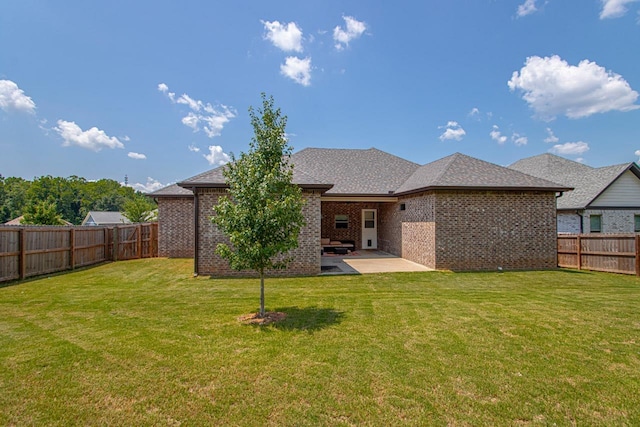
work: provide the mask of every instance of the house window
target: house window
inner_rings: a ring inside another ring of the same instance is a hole
[[[634,231],[636,232],[640,232],[640,215],[634,215]]]
[[[593,233],[597,233],[601,232],[602,228],[602,216],[600,215],[591,215],[590,218],[590,232]]]
[[[347,229],[349,221],[348,220],[348,215],[345,215],[341,214],[339,215],[335,215],[335,228],[338,229]]]
[[[406,205],[405,203],[401,203],[399,209],[401,211],[407,210],[406,209]]]

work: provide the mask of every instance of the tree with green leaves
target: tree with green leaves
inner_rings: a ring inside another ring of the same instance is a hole
[[[155,204],[145,196],[141,195],[134,195],[136,196],[124,203],[124,210],[123,215],[133,223],[150,222],[157,221],[157,208]]]
[[[298,246],[299,231],[305,224],[302,208],[304,204],[300,187],[293,184],[293,166],[290,162],[292,148],[288,143],[285,132],[287,117],[281,115],[280,109],[274,109],[274,100],[262,93],[262,108],[257,111],[250,107],[249,112],[254,132],[249,151],[237,158],[232,154],[230,163],[225,166],[223,173],[228,187],[228,196],[221,197],[214,209],[213,223],[228,236],[230,244],[218,243],[216,253],[229,262],[230,267],[236,270],[253,269],[260,276],[260,308],[259,317],[265,317],[264,290],[265,270],[286,268],[291,259],[285,254]]]
[[[65,222],[57,211],[55,203],[46,201],[41,201],[29,206],[25,211],[24,217],[20,224],[31,225],[65,225]]]

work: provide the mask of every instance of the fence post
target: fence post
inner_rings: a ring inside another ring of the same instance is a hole
[[[108,227],[104,227],[103,230],[104,250],[104,261],[106,261],[110,260],[109,253],[109,238]]]
[[[152,239],[153,257],[158,257],[159,248],[158,241],[159,232],[158,229],[158,223],[156,222],[152,224],[151,232],[152,230]]]
[[[119,230],[118,226],[114,226],[113,231],[113,236],[112,247],[113,245],[112,254],[112,260],[117,262],[118,258],[119,246]]]
[[[640,276],[640,234],[636,234],[636,276]]]
[[[71,227],[69,231],[70,231],[69,235],[70,243],[70,254],[69,258],[70,268],[72,271],[75,267],[75,228]]]
[[[577,259],[577,269],[581,271],[582,262],[581,237],[579,233],[576,238]]]
[[[22,280],[26,277],[26,260],[27,256],[26,239],[26,230],[24,227],[19,230],[20,247],[19,262],[19,279]]]
[[[142,226],[143,225],[139,224],[136,226],[137,238],[137,258],[140,259],[142,258]]]

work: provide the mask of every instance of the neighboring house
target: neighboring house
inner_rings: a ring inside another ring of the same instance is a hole
[[[94,226],[117,225],[126,224],[131,222],[120,212],[104,211],[89,211],[85,217],[81,225],[86,226]]]
[[[571,188],[457,153],[426,165],[420,165],[376,149],[330,149],[308,148],[291,155],[294,167],[293,182],[301,187],[306,202],[303,211],[307,223],[300,233],[299,247],[291,252],[293,261],[284,274],[318,274],[321,269],[321,239],[354,241],[356,250],[379,249],[435,269],[467,270],[524,269],[555,268],[557,264],[556,239],[556,196]],[[230,269],[226,261],[214,253],[217,243],[227,241],[227,237],[211,223],[212,207],[227,190],[221,166],[150,194],[158,201],[160,245],[165,244],[165,253],[171,253],[171,236],[192,234],[195,273],[218,276],[247,275]]]
[[[4,224],[6,225],[21,225],[22,220],[24,219],[24,215],[22,215],[9,221]]]
[[[524,159],[512,164],[509,168],[535,176],[541,177],[575,189],[558,198],[557,209],[558,233],[627,233],[640,232],[640,169],[637,164],[631,163],[595,168],[547,153]]]
[[[3,224],[6,225],[23,225],[22,222],[23,218],[24,220],[24,215],[22,215],[9,221]],[[73,224],[72,223],[65,220],[63,220],[64,224],[61,225],[68,226],[73,226]]]

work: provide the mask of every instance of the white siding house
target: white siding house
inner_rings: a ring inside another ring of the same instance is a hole
[[[518,171],[566,185],[574,188],[557,199],[557,225],[559,233],[627,233],[640,232],[640,168],[634,163],[595,168],[550,154],[543,154],[518,161],[509,167]]]

